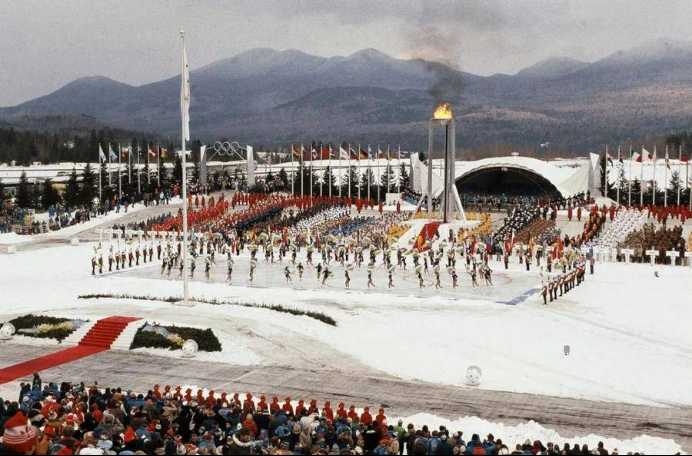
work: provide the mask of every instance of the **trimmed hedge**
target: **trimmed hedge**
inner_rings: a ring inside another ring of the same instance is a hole
[[[287,313],[296,316],[306,316],[332,326],[337,326],[336,321],[331,317],[320,312],[305,311],[280,305],[272,305],[237,302],[222,301],[215,299],[195,298],[191,301],[214,305],[232,305],[244,307],[264,309],[283,313]],[[119,294],[86,294],[77,296],[80,299],[128,299],[137,300],[158,301],[172,303],[181,301],[180,297],[158,297],[137,295]]]
[[[213,352],[221,351],[221,344],[211,329],[202,329],[186,327],[168,326],[160,326],[170,332],[178,334],[185,340],[192,339],[197,343],[200,351]],[[157,333],[149,331],[144,331],[142,326],[137,332],[131,344],[130,349],[141,348],[160,348],[172,350],[177,350],[181,348],[176,345],[165,337]]]
[[[13,324],[18,334],[21,329],[31,329],[43,324],[49,324],[53,325],[71,321],[71,319],[28,314],[9,321],[9,323]],[[20,334],[27,337],[46,338],[53,338],[62,341],[75,331],[67,329],[61,328],[42,333],[22,333]]]

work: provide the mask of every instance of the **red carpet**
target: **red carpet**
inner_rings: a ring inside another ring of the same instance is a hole
[[[130,317],[112,316],[98,321],[78,344],[84,346],[100,347],[105,349],[109,349],[113,343],[130,322],[138,320],[138,318]]]
[[[20,378],[29,376],[34,373],[83,358],[109,349],[112,344],[130,322],[138,320],[138,318],[114,316],[99,320],[79,343],[79,345],[31,360],[0,369],[0,385]]]

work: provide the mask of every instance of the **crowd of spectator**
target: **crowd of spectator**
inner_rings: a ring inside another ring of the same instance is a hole
[[[181,455],[204,454],[238,455],[244,454],[293,455],[317,454],[436,455],[479,455],[526,454],[569,455],[618,454],[617,448],[609,452],[601,442],[591,450],[585,445],[527,440],[515,443],[506,442],[491,434],[466,436],[462,430],[454,430],[441,426],[436,429],[388,419],[382,407],[377,411],[340,402],[334,408],[329,401],[319,404],[314,400],[293,400],[289,397],[241,395],[187,388],[156,385],[144,394],[93,385],[63,383],[42,385],[40,377],[35,373],[33,383],[21,383],[18,401],[0,401],[0,426],[3,436],[0,450],[1,454],[73,454],[88,455],[177,454]]]
[[[686,243],[682,235],[683,231],[681,226],[676,226],[669,228],[663,226],[657,227],[652,223],[646,223],[642,228],[628,234],[623,243],[624,247],[635,250],[631,260],[637,262],[637,261],[646,262],[645,254],[647,250],[657,250],[659,254],[657,261],[663,263],[667,261],[666,252],[673,250],[678,251],[682,258],[686,250]]]

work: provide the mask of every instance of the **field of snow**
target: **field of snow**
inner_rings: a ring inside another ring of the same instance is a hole
[[[516,444],[524,444],[527,435],[536,440],[540,440],[545,446],[548,442],[557,443],[561,448],[564,443],[569,443],[572,447],[575,443],[580,445],[587,444],[590,449],[596,449],[599,442],[603,442],[605,448],[609,451],[617,449],[619,454],[625,454],[637,452],[645,454],[675,454],[682,451],[681,446],[671,440],[643,435],[632,439],[624,440],[604,437],[594,434],[579,436],[564,436],[531,420],[525,423],[514,426],[491,422],[475,417],[465,417],[454,420],[450,420],[425,413],[420,413],[412,416],[401,418],[388,418],[388,422],[392,423],[399,419],[403,421],[404,425],[411,422],[417,426],[427,425],[431,429],[436,429],[443,425],[452,432],[463,431],[463,437],[468,441],[475,432],[483,439],[488,433],[492,433],[496,438],[500,438],[510,451],[513,451]]]
[[[314,351],[327,346],[378,370],[405,378],[462,385],[467,366],[476,364],[484,370],[480,388],[653,405],[692,404],[692,391],[688,387],[692,372],[692,334],[689,330],[692,289],[692,268],[657,267],[659,278],[649,265],[597,264],[595,276],[588,276],[585,284],[545,307],[537,294],[514,306],[498,303],[496,297],[521,291],[539,281],[535,272],[528,273],[515,264],[508,272],[498,271],[496,286],[470,290],[466,282],[457,296],[448,290],[438,295],[433,289],[387,292],[382,276],[377,290],[356,289],[344,292],[339,274],[325,289],[292,288],[283,282],[282,266],[259,262],[257,274],[272,278],[247,288],[245,278],[234,281],[237,285],[196,281],[190,284],[193,296],[235,301],[283,305],[326,313],[338,321],[335,328],[313,319],[259,309],[201,304],[186,309],[162,302],[76,299],[82,293],[127,293],[137,295],[180,296],[182,287],[179,281],[159,279],[156,266],[141,268],[142,278],[129,273],[90,277],[91,244],[76,246],[64,246],[0,256],[1,321],[29,312],[49,312],[56,315],[79,316],[133,315],[212,328],[226,338],[238,337],[244,343],[240,352],[228,354],[228,362],[260,363],[269,361],[256,353],[267,340],[309,340]],[[266,339],[242,337],[248,329]],[[217,268],[225,271],[225,260],[219,258]],[[565,356],[564,345],[570,345],[570,354]],[[503,285],[500,277],[511,280]]]

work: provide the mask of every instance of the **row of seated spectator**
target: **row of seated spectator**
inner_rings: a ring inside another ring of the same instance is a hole
[[[586,444],[549,442],[528,439],[515,443],[505,442],[491,434],[466,436],[462,430],[452,430],[440,425],[437,429],[387,419],[383,407],[374,414],[368,406],[358,410],[341,402],[333,409],[329,401],[318,405],[317,400],[295,401],[287,396],[281,403],[276,395],[269,400],[264,394],[257,399],[250,393],[241,396],[189,388],[156,385],[145,393],[136,393],[118,388],[103,388],[96,384],[91,385],[63,383],[42,385],[40,377],[36,373],[33,382],[20,385],[19,401],[0,401],[0,428],[4,432],[0,450],[1,454],[234,454],[274,454],[278,455],[305,454],[450,455],[457,454],[480,455],[510,454],[509,444],[513,446],[513,454],[585,455],[590,454],[609,454],[602,442],[591,452]]]

